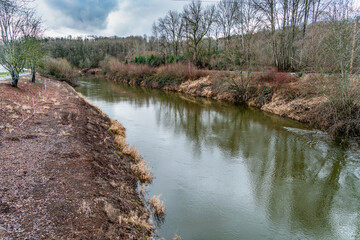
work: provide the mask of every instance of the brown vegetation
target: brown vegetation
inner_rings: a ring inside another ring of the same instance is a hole
[[[180,236],[176,234],[172,239],[173,240],[181,240],[181,237]]]
[[[109,129],[115,134],[119,136],[116,137],[120,137],[124,138],[126,137],[125,133],[125,129],[122,124],[121,125],[118,121],[114,120],[111,120],[111,124]]]
[[[154,196],[150,199],[149,200],[150,209],[152,210],[155,215],[160,217],[164,215],[165,213],[165,209],[164,202],[160,200],[160,195],[156,196]]]
[[[159,81],[165,83],[180,83],[186,80],[195,80],[208,75],[209,73],[205,70],[201,70],[195,67],[193,64],[189,63],[186,64],[182,63],[171,63],[173,64],[168,64],[160,67],[156,69],[156,73],[154,77],[154,80]]]
[[[114,141],[120,149],[122,154],[124,154],[130,156],[132,160],[131,167],[131,169],[137,177],[142,184],[148,184],[152,182],[153,178],[152,174],[151,174],[150,170],[141,156],[139,152],[136,147],[132,146],[131,148],[126,141],[125,136],[125,128],[119,123],[117,121],[111,120],[111,125],[109,129],[110,130],[116,135]]]
[[[121,81],[128,81],[129,83],[138,84],[143,81],[150,83],[154,82],[158,83],[162,86],[166,85],[177,84],[187,80],[195,80],[201,77],[207,76],[209,73],[205,70],[201,70],[197,68],[191,63],[183,64],[185,63],[174,63],[154,68],[147,65],[131,63],[127,64],[121,62],[115,58],[108,58],[101,62],[101,66],[104,73],[108,76],[114,79],[121,79]]]
[[[144,184],[151,183],[153,179],[152,173],[151,175],[150,169],[147,166],[145,161],[143,160],[140,161],[134,164],[132,164],[131,168],[134,172],[140,181],[142,183],[146,183]]]
[[[53,77],[59,80],[68,82],[70,85],[75,86],[77,85],[76,78],[79,74],[74,69],[69,62],[65,59],[57,58],[59,59],[51,58],[46,58],[48,59],[44,60],[43,66],[41,66],[40,72],[42,75],[49,76]]]
[[[119,216],[119,222],[120,224],[124,222],[124,223],[131,224],[147,229],[149,231],[153,231],[154,226],[153,225],[148,218],[144,218],[136,212],[133,211],[132,210],[128,216]],[[147,239],[152,239],[150,238],[149,238]]]

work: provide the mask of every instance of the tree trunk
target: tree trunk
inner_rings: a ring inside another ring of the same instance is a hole
[[[197,45],[195,42],[194,46],[193,61],[194,64],[197,65],[197,58],[198,60],[197,53]]]
[[[36,74],[35,67],[33,67],[32,69],[31,67],[32,78],[32,82],[35,83],[36,78]]]
[[[17,88],[19,78],[19,74],[12,71],[11,73],[12,81],[12,86],[16,88]]]
[[[350,78],[353,70],[354,55],[355,49],[356,38],[357,26],[357,22],[360,18],[360,17],[357,17],[356,19],[355,17],[353,32],[352,46],[350,60],[350,65],[349,70]]]

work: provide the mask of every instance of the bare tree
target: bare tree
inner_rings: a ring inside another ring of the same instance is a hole
[[[19,74],[23,69],[26,63],[29,51],[26,46],[26,38],[32,36],[36,36],[40,28],[40,19],[35,17],[34,10],[25,6],[28,1],[12,0],[0,2],[0,63],[5,69],[9,71],[12,78],[12,86],[17,87],[19,78]]]
[[[221,0],[218,4],[217,7],[217,19],[218,23],[221,27],[223,36],[225,39],[225,49],[227,49],[229,44],[231,35],[233,31],[237,21],[236,21],[239,17],[239,7],[238,2],[234,1]]]
[[[360,12],[353,8],[351,2],[338,2],[332,6],[326,27],[327,31],[322,44],[322,51],[318,53],[321,57],[323,61],[322,72],[322,78],[320,80],[324,81],[322,88],[324,94],[328,99],[334,111],[336,120],[341,125],[342,121],[351,121],[351,119],[357,119],[354,123],[358,122],[358,117],[360,113],[358,106],[360,99],[360,70],[359,66],[360,60],[360,31],[359,26],[360,16]],[[329,72],[332,73],[331,78],[327,77]],[[346,129],[346,131],[351,131],[351,129]]]
[[[297,63],[295,54],[297,53],[296,43],[300,38],[305,36],[305,33],[310,10],[310,0],[254,0],[255,5],[265,16],[263,22],[265,27],[270,30],[274,63],[279,70],[286,70],[295,69]],[[301,32],[301,25],[303,30]]]
[[[240,36],[241,43],[240,44],[243,57],[246,62],[249,67],[252,61],[251,57],[253,46],[253,37],[257,30],[259,30],[260,24],[260,18],[258,8],[254,7],[253,0],[241,0],[238,4],[238,8],[239,8],[236,20],[236,27],[235,25],[237,35]]]
[[[181,42],[183,38],[184,28],[184,23],[180,13],[179,13],[175,11],[169,11],[165,18],[159,20],[159,28],[161,28],[163,32],[167,35],[167,39],[168,39],[171,45],[172,49],[172,53],[176,56],[179,54]]]
[[[277,18],[277,10],[278,0],[254,0],[254,4],[256,8],[260,11],[261,11],[264,16],[265,17],[261,19],[263,24],[265,28],[270,29],[271,40],[272,50],[273,59],[275,66],[279,66],[279,60],[277,48],[278,48],[278,43],[276,39],[276,23],[278,19]]]
[[[193,1],[184,7],[183,17],[185,22],[185,27],[186,37],[188,41],[189,46],[192,52],[193,58],[192,58],[194,63],[198,63],[198,59],[202,41],[211,27],[215,19],[215,6],[212,6],[205,8],[202,6],[201,1]]]

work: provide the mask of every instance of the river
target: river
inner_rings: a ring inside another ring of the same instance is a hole
[[[158,224],[157,236],[170,239],[177,233],[183,240],[192,239],[207,240],[230,239],[360,239],[360,150],[356,143],[346,147],[340,146],[332,141],[327,134],[291,120],[268,114],[253,109],[180,94],[128,86],[111,82],[104,79],[88,78],[81,80],[81,86],[76,89],[112,118],[117,120],[125,126],[128,142],[138,148],[152,170],[155,179],[147,189],[146,198],[160,194],[165,203],[166,209],[165,221]]]

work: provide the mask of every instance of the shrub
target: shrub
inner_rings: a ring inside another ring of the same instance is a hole
[[[165,64],[165,59],[163,57],[157,56],[156,56],[152,54],[147,60],[147,64],[151,67],[158,67],[164,64]]]
[[[173,83],[177,83],[188,80],[195,80],[208,75],[209,74],[207,71],[198,69],[193,65],[189,63],[188,64],[184,64],[180,62],[178,63],[174,63],[162,66],[156,69],[155,79],[160,82],[165,83],[169,82]]]
[[[147,65],[132,63],[130,63],[126,64],[121,62],[117,59],[112,57],[108,57],[103,61],[101,63],[101,67],[104,73],[112,75],[112,76],[127,80],[131,80],[134,79],[138,81],[140,81],[152,76],[155,72],[155,69],[150,67]]]
[[[144,64],[147,62],[146,57],[142,56],[137,56],[139,57],[135,57],[133,61],[132,60],[133,63]]]
[[[274,85],[279,85],[291,82],[295,80],[296,78],[297,77],[284,72],[278,72],[275,67],[269,67],[262,71],[264,72],[259,74],[255,77],[255,81],[258,83],[268,83]]]
[[[78,73],[71,65],[66,59],[58,58],[60,59],[51,58],[47,58],[42,65],[40,70],[41,74],[45,75],[49,75],[59,80],[68,82],[70,85],[75,86],[77,85],[76,78],[79,74]]]

